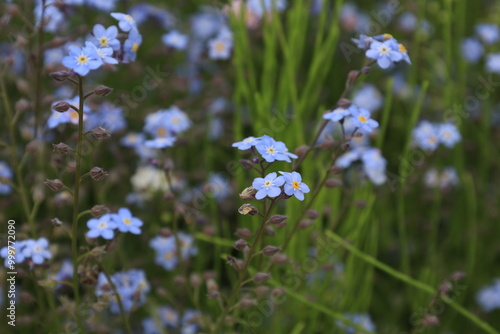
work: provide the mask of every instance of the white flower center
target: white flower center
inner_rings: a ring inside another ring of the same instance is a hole
[[[383,45],[379,47],[378,50],[381,55],[388,55],[390,51],[390,50],[387,46]]]

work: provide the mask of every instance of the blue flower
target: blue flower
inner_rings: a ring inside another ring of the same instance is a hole
[[[208,41],[209,48],[209,52],[208,54],[210,59],[226,59],[230,58],[231,52],[232,46],[233,48],[233,43],[231,39],[225,38],[217,37]]]
[[[351,313],[353,314],[344,314],[345,317],[352,321],[352,322],[369,331],[374,332],[376,331],[376,327],[374,323],[372,321],[369,315],[370,314],[355,313]],[[344,329],[346,334],[353,334],[358,333],[358,331],[351,327],[345,324],[340,320],[336,321],[337,326],[343,329]]]
[[[352,104],[350,107],[346,109],[341,107],[339,107],[335,109],[330,112],[326,113],[323,115],[323,119],[325,119],[329,120],[333,122],[337,122],[341,120],[346,116],[350,115],[351,113],[351,109],[356,107]]]
[[[12,178],[13,173],[11,169],[6,162],[2,161],[0,161],[0,194],[4,194],[5,195],[10,193],[11,191],[11,187],[9,183],[9,182]]]
[[[383,98],[380,92],[374,85],[370,84],[364,84],[354,95],[351,102],[360,108],[368,109],[371,112],[375,111],[381,108],[383,104]]]
[[[135,61],[137,54],[138,49],[142,42],[142,37],[140,33],[136,30],[135,29],[130,31],[128,38],[124,43],[124,56],[123,60],[124,62],[128,62]]]
[[[373,40],[373,38],[369,36],[362,34],[360,34],[359,39],[352,38],[351,40],[354,42],[359,49],[366,50],[370,47],[370,45]]]
[[[472,63],[477,63],[480,59],[484,52],[484,48],[483,46],[477,39],[473,38],[467,38],[462,41],[461,47],[462,55],[462,56],[467,62]]]
[[[131,32],[138,29],[137,28],[136,23],[132,16],[122,13],[111,13],[111,16],[119,21],[118,25],[122,31],[127,32]]]
[[[413,131],[413,138],[417,145],[418,146],[423,149],[433,151],[438,147],[439,143],[439,138],[438,127],[430,122],[426,121],[421,121]]]
[[[98,10],[108,13],[111,11],[115,9],[117,0],[108,0],[104,1],[100,0],[85,0],[85,5],[87,5],[93,7]]]
[[[162,330],[156,325],[155,320],[151,317],[145,319],[141,321],[142,327],[142,333],[147,334],[162,334]]]
[[[27,240],[23,249],[23,256],[26,258],[30,258],[34,263],[39,265],[44,263],[45,259],[50,259],[52,256],[48,248],[49,244],[47,238],[40,238],[37,240]]]
[[[145,144],[146,147],[151,148],[162,149],[167,147],[171,147],[173,146],[175,141],[176,141],[176,137],[159,137],[152,140],[146,140],[144,144]]]
[[[126,147],[136,148],[140,147],[144,144],[145,140],[145,135],[142,133],[131,132],[124,136],[120,141],[121,144]]]
[[[88,74],[90,70],[94,70],[100,67],[102,63],[100,56],[97,54],[96,49],[87,45],[83,49],[75,46],[69,46],[69,56],[65,56],[62,60],[62,64],[82,76],[84,76]]]
[[[125,208],[120,208],[116,214],[112,214],[112,219],[115,223],[117,229],[121,232],[129,232],[136,235],[141,234],[140,227],[144,224],[141,220],[135,217],[133,217],[129,209]]]
[[[288,152],[286,145],[280,141],[276,141],[268,135],[263,135],[260,140],[255,146],[257,150],[267,162],[282,161],[291,162],[290,158],[296,158],[297,156]]]
[[[496,309],[500,308],[500,280],[497,279],[493,285],[487,286],[482,289],[477,293],[476,297],[477,303],[482,307],[485,312],[490,312]]]
[[[163,43],[167,46],[171,47],[178,50],[185,50],[187,46],[188,42],[188,38],[186,35],[182,34],[176,30],[173,30],[168,33],[163,35],[162,38]]]
[[[366,56],[371,59],[377,60],[377,64],[383,69],[387,69],[395,62],[403,60],[403,55],[401,51],[397,49],[397,44],[392,40],[388,40],[381,42],[375,40],[370,44],[370,49],[366,51]]]
[[[495,43],[499,40],[500,36],[500,31],[499,27],[495,24],[478,24],[475,28],[476,33],[478,36],[485,44],[490,45]]]
[[[99,48],[90,42],[86,42],[86,46],[88,46],[94,48],[98,56],[101,63],[101,65],[105,63],[112,64],[118,64],[118,61],[114,58],[112,57],[113,53],[113,49],[110,47],[105,47]]]
[[[172,328],[176,328],[179,324],[179,314],[176,310],[172,308],[167,306],[164,306],[159,308],[158,313],[160,320],[164,325]]]
[[[345,153],[338,158],[336,162],[337,166],[344,169],[349,167],[353,162],[360,159],[363,164],[363,170],[366,175],[374,184],[378,185],[382,184],[386,182],[387,178],[385,174],[387,161],[386,161],[381,154],[379,149],[367,147],[358,147]]]
[[[285,180],[284,191],[289,196],[294,196],[301,201],[305,200],[304,199],[304,193],[309,193],[310,191],[309,187],[304,183],[303,184],[301,175],[297,172],[290,172],[292,173],[285,172],[280,172],[283,176]]]
[[[487,72],[492,73],[500,74],[500,53],[491,53],[493,54],[488,54],[486,58],[486,68]]]
[[[443,144],[445,146],[449,148],[453,147],[455,144],[461,140],[461,136],[457,128],[454,124],[449,123],[445,123],[440,125],[439,125],[437,130],[438,134],[439,142]]]
[[[0,251],[0,256],[5,259],[4,260],[4,265],[7,269],[8,268],[13,264],[8,262],[10,261],[9,256],[9,255],[14,256],[14,258],[15,264],[19,264],[23,262],[24,262],[25,258],[24,252],[23,252],[28,240],[30,239],[27,240],[21,240],[16,242],[15,249],[10,248],[10,250],[8,246],[3,247]]]
[[[237,148],[240,150],[247,150],[259,143],[261,139],[261,137],[255,137],[251,136],[246,138],[242,141],[233,143],[232,146]]]
[[[112,26],[105,28],[100,24],[96,24],[93,28],[93,37],[92,41],[97,47],[101,48],[105,48],[109,47],[115,50],[120,50],[120,42],[117,38],[118,34],[118,30],[116,26]]]
[[[285,182],[285,178],[282,176],[277,176],[277,173],[274,172],[269,174],[263,178],[255,178],[252,185],[257,191],[255,198],[259,200],[264,198],[267,196],[273,198],[278,196],[282,193],[280,188]]]
[[[167,237],[158,236],[150,240],[149,244],[156,252],[155,263],[161,266],[165,269],[169,271],[173,270],[179,262],[178,255],[176,237],[172,235]],[[183,259],[187,259],[188,257],[196,255],[198,250],[194,245],[194,241],[193,237],[180,231],[177,235],[181,249],[180,253]]]
[[[378,127],[379,123],[376,121],[370,118],[370,113],[368,110],[361,108],[352,108],[355,105],[351,105],[351,110],[352,121],[354,126],[358,127],[363,130],[370,133],[374,129]]]
[[[92,218],[87,222],[87,226],[90,230],[86,233],[87,237],[92,238],[96,238],[100,236],[105,239],[109,240],[113,239],[114,235],[114,231],[117,227],[115,222],[112,219],[112,214],[106,214],[98,218]]]

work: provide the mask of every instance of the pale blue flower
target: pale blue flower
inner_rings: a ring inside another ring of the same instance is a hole
[[[267,196],[273,198],[278,196],[282,193],[280,188],[285,182],[285,178],[282,176],[277,176],[277,173],[273,172],[268,174],[265,178],[255,178],[252,185],[257,191],[255,198],[259,200],[264,198]]]
[[[302,182],[302,177],[299,173],[294,171],[290,173],[286,172],[280,172],[283,176],[285,180],[284,189],[286,195],[291,196],[295,196],[298,200],[303,201],[304,199],[304,193],[310,193],[310,188],[306,184]]]
[[[90,230],[86,233],[87,237],[92,238],[96,238],[100,236],[105,239],[109,240],[113,239],[114,235],[114,229],[116,229],[116,223],[112,219],[111,214],[106,214],[98,218],[92,218],[87,222],[87,226]]]

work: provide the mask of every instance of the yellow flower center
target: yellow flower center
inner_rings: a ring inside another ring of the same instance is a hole
[[[131,225],[131,220],[127,218],[126,218],[122,220],[124,224],[129,225]]]
[[[362,122],[362,123],[366,123],[367,122],[367,118],[363,116],[358,116],[358,120]]]
[[[73,119],[78,119],[79,117],[78,112],[77,112],[73,110],[73,111],[70,112],[70,118]]]
[[[90,59],[86,56],[82,54],[81,55],[77,57],[77,60],[78,64],[82,65],[83,64],[87,64],[87,63],[89,60]]]
[[[135,21],[130,15],[126,15],[125,14],[124,19],[130,23],[134,24],[135,22]]]
[[[172,119],[172,123],[175,124],[179,124],[180,123],[180,119],[177,117],[173,117]]]
[[[101,221],[98,225],[99,229],[103,229],[107,228],[107,223],[105,221]]]
[[[407,50],[404,45],[400,44],[399,43],[398,49],[399,47],[400,52],[405,53],[407,52]]]
[[[99,43],[101,47],[107,47],[108,45],[109,39],[106,37],[104,36],[99,39]]]
[[[383,38],[384,40],[388,40],[394,37],[390,34],[386,34],[388,33],[384,34],[383,33]]]
[[[221,52],[225,50],[225,44],[222,42],[217,42],[215,45],[215,50],[219,52]]]
[[[159,128],[157,131],[157,135],[161,137],[164,137],[166,134],[166,129],[162,128]]]
[[[267,153],[271,154],[275,154],[276,153],[276,149],[275,151],[274,147],[267,147],[266,150]]]
[[[291,185],[292,185],[293,188],[297,190],[300,189],[300,182],[296,181],[292,181]]]
[[[167,252],[164,254],[164,258],[167,260],[170,260],[174,258],[174,252]]]
[[[137,51],[139,47],[139,44],[138,43],[134,43],[132,47],[132,51],[134,52],[138,52]]]

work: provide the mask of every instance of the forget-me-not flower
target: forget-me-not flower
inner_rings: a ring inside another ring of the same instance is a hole
[[[277,173],[273,172],[268,174],[265,178],[255,178],[252,185],[257,191],[255,198],[259,200],[264,198],[267,196],[273,198],[278,196],[282,193],[280,188],[285,182],[285,178],[282,176],[277,176]]]

